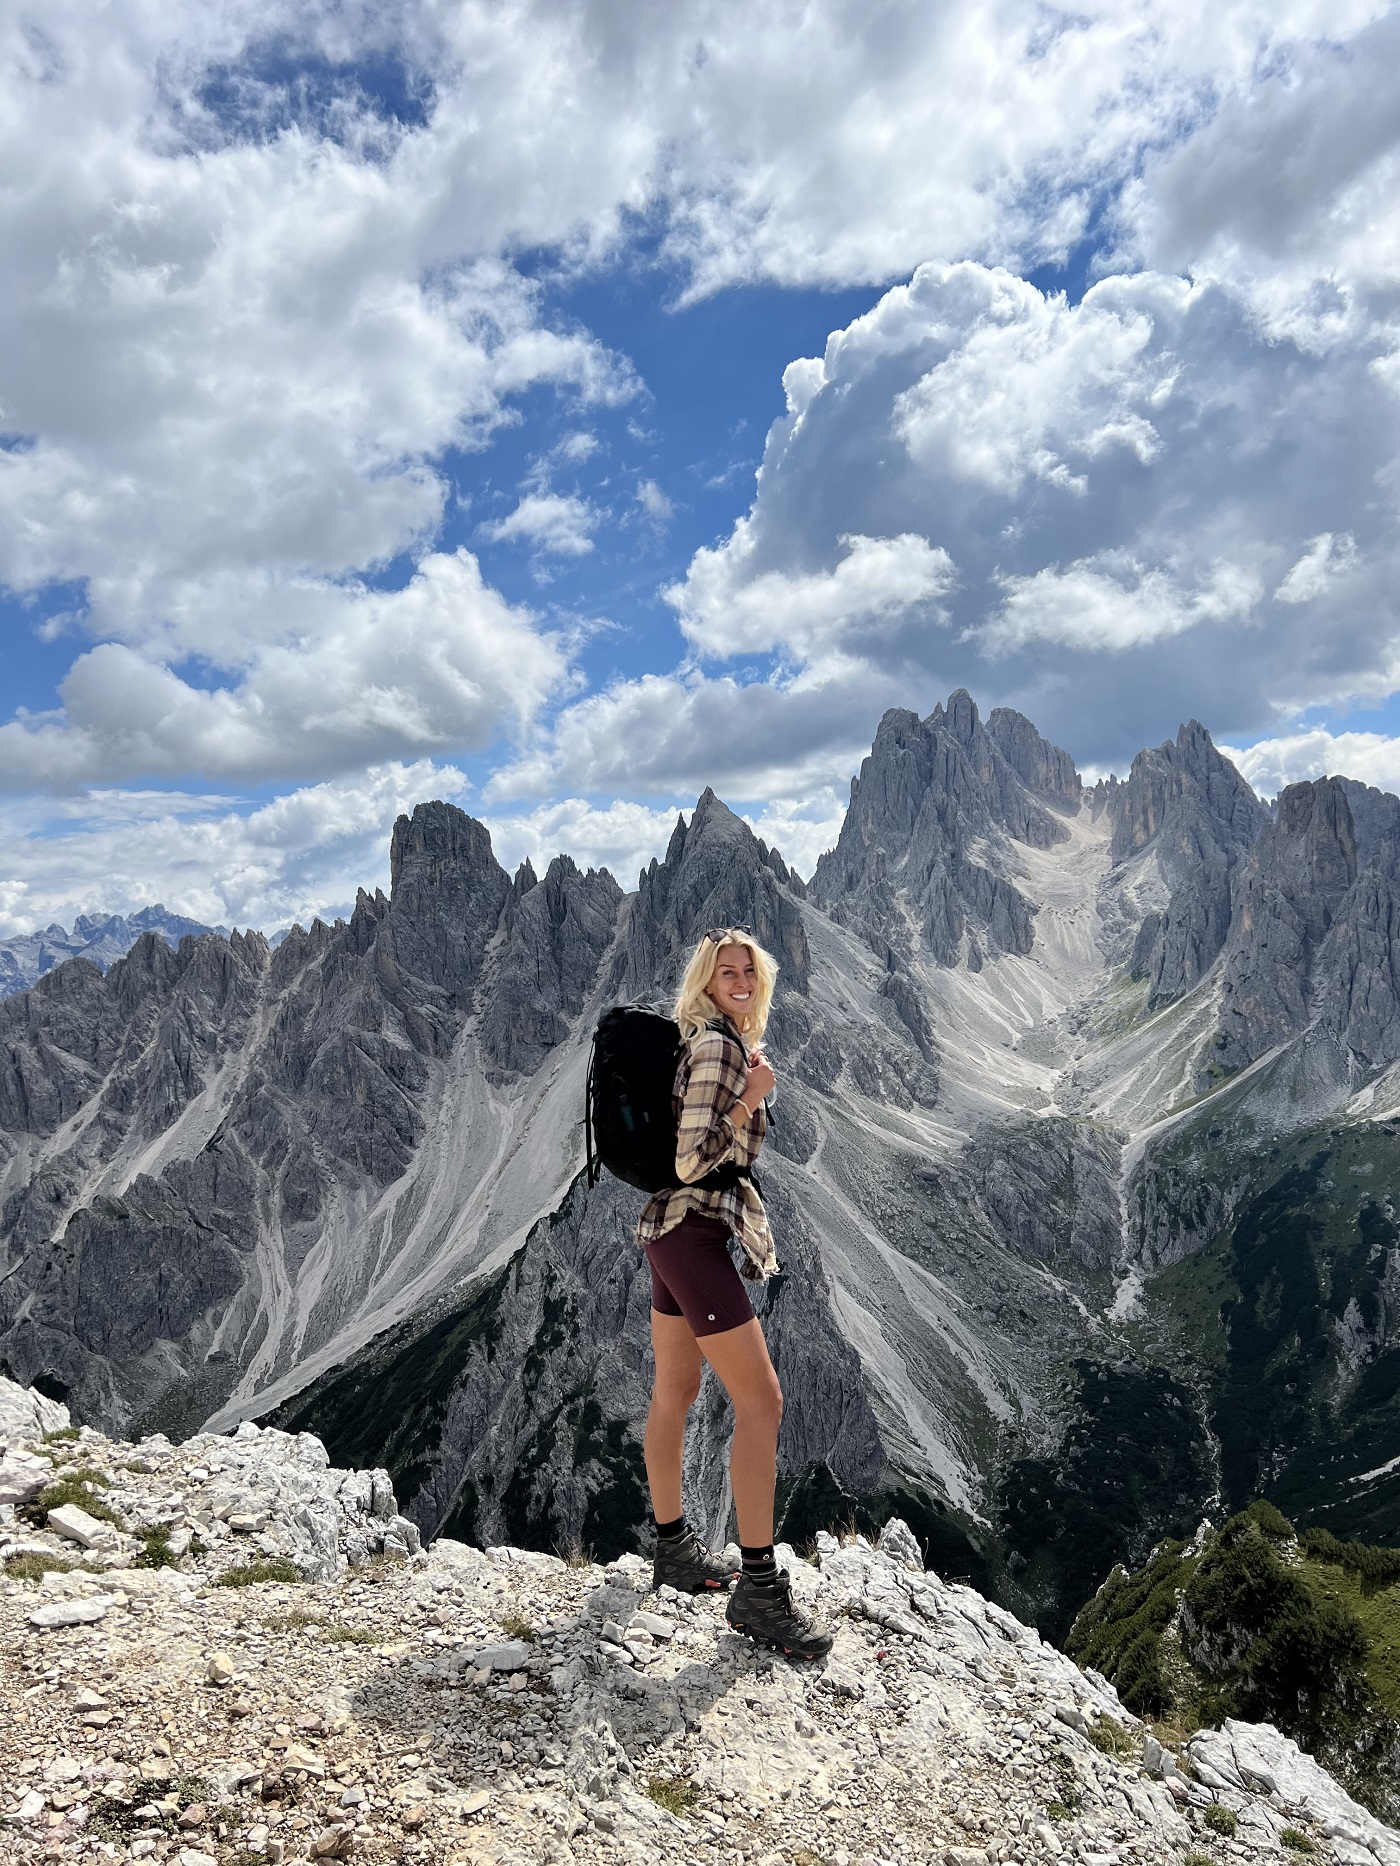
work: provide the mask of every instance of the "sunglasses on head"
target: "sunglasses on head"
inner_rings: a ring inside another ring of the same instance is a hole
[[[727,943],[741,943],[746,939],[753,939],[753,929],[747,926],[723,926],[707,929],[704,936],[709,941],[719,947]]]

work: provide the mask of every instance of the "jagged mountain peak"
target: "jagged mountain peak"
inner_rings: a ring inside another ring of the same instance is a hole
[[[362,953],[368,950],[376,936],[378,929],[391,911],[391,903],[381,889],[377,888],[372,896],[362,888],[357,890],[356,901],[344,935],[356,952]]]
[[[437,1030],[433,1048],[450,1048],[457,1015],[470,1005],[488,943],[496,931],[512,882],[494,855],[487,827],[451,804],[436,800],[417,805],[411,815],[397,818],[391,842],[391,911],[375,939],[396,975],[419,981],[414,1011],[425,1011],[422,988],[441,996],[432,1013]]]
[[[226,928],[211,929],[190,917],[172,913],[159,903],[126,916],[112,913],[86,913],[76,916],[71,933],[61,923],[53,922],[41,930],[0,941],[0,998],[21,991],[72,957],[84,956],[104,969],[126,954],[142,933],[156,932],[173,948],[185,937]]]
[[[1011,708],[1001,707],[992,710],[987,719],[987,730],[1009,766],[1027,786],[1073,810],[1079,809],[1083,798],[1083,784],[1073,759],[1068,752],[1046,740],[1025,715]]]
[[[1032,790],[1043,792],[1077,809],[1082,797],[1082,783],[1070,753],[1044,739],[1031,720],[1015,708],[994,707],[983,722],[977,703],[966,689],[959,688],[943,703],[939,703],[921,724],[926,732],[944,731],[972,757],[984,782],[990,774],[986,752],[989,741],[1017,777]],[[908,725],[916,722],[916,715],[891,708],[884,719]]]
[[[1340,777],[1336,781],[1340,783],[1347,797],[1355,834],[1358,864],[1363,867],[1384,851],[1392,861],[1400,851],[1400,797],[1352,779]]]
[[[153,932],[146,932],[139,937],[124,956],[109,969],[108,977],[113,990],[121,998],[134,991],[142,991],[149,985],[161,985],[176,978],[182,969],[178,954]]]
[[[1305,839],[1317,849],[1346,849],[1354,879],[1355,855],[1354,829],[1346,784],[1337,777],[1325,777],[1313,780],[1304,780],[1288,786],[1280,793],[1274,826],[1281,836]]]
[[[504,939],[491,960],[479,990],[480,1040],[489,1078],[495,1083],[537,1069],[549,1051],[566,1038],[611,944],[623,898],[622,891],[607,869],[581,871],[570,856],[561,853],[551,860],[542,879],[537,879],[531,864],[523,863],[503,912]]]
[[[905,709],[887,710],[852,787],[851,801],[835,848],[820,858],[812,881],[813,893],[835,910],[856,916],[881,943],[901,953],[923,943],[940,964],[981,963],[983,952],[1029,952],[1032,942],[1033,905],[1015,884],[1020,865],[1010,845],[1049,849],[1069,836],[1064,817],[1080,809],[1081,786],[1072,758],[1043,739],[1028,720],[1008,709],[998,709],[984,726],[974,700],[961,688],[923,720]]]
[[[183,934],[225,929],[210,929],[200,922],[183,915],[173,913],[160,902],[127,915],[108,913],[83,913],[74,918],[72,934],[90,945],[102,936],[112,934],[123,938],[130,928],[140,932],[155,931],[160,933],[173,945]],[[64,936],[62,925],[50,925],[44,932],[49,935]]]
[[[925,723],[931,727],[943,726],[960,743],[966,746],[971,744],[980,724],[979,710],[971,694],[964,688],[959,688],[950,695],[946,703],[937,704]]]
[[[1132,976],[1149,980],[1148,1002],[1153,1008],[1180,998],[1197,984],[1219,957],[1231,926],[1235,877],[1244,858],[1270,823],[1270,814],[1231,762],[1220,753],[1207,730],[1194,718],[1179,728],[1176,738],[1137,754],[1126,779],[1104,797],[1112,828],[1110,851],[1113,862],[1147,878],[1146,905],[1129,962]]]
[[[1282,891],[1294,900],[1307,920],[1310,940],[1318,941],[1327,928],[1336,903],[1357,878],[1358,866],[1354,825],[1345,786],[1333,777],[1290,784],[1279,794],[1275,818],[1266,824],[1255,844],[1242,881],[1243,899],[1256,904],[1261,894]]]
[[[1178,751],[1186,762],[1206,766],[1220,755],[1208,730],[1195,717],[1178,727],[1175,743]]]
[[[159,934],[147,931],[106,973],[103,986],[110,1005],[120,1014],[129,1018],[147,1003],[161,1003],[178,995],[208,1006],[224,1006],[233,994],[246,990],[264,968],[269,954],[265,939],[257,933],[227,935],[213,932],[186,936],[173,950]]]
[[[1316,994],[1313,973],[1325,940],[1358,873],[1354,827],[1345,787],[1338,779],[1326,778],[1289,785],[1279,796],[1275,818],[1263,828],[1240,875],[1225,963],[1216,1051],[1218,1062],[1229,1069],[1244,1066],[1302,1030],[1309,1022]]]
[[[768,852],[748,824],[725,803],[708,785],[699,796],[689,821],[681,814],[669,841],[664,861],[667,866],[674,867],[687,860],[693,863],[706,858],[704,852],[720,848],[733,850],[741,860],[753,848],[760,849],[766,862]]]
[[[230,949],[244,964],[260,970],[266,968],[271,956],[271,947],[265,935],[256,929],[234,930],[228,937]],[[383,901],[383,895],[378,893],[378,899]]]
[[[564,891],[577,886],[597,887],[620,899],[624,891],[607,866],[582,869],[568,853],[560,852],[551,858],[543,878],[545,890]]]
[[[391,899],[397,905],[403,888],[443,883],[450,871],[474,877],[494,870],[504,881],[505,875],[494,855],[490,834],[485,825],[456,806],[438,799],[417,804],[411,815],[402,815],[395,821],[390,848]]]
[[[1268,812],[1232,763],[1219,752],[1207,730],[1193,719],[1180,728],[1175,739],[1137,753],[1126,781],[1113,792],[1113,862],[1124,862],[1154,845],[1165,875],[1173,885],[1195,863],[1217,852],[1231,860],[1252,843],[1268,820]]]
[[[614,973],[619,991],[648,999],[670,989],[678,980],[680,962],[703,930],[711,925],[745,925],[780,960],[782,988],[806,991],[811,961],[798,900],[802,898],[780,857],[775,858],[750,827],[708,787],[699,797],[688,825],[681,816],[662,862],[653,862],[639,878],[639,889],[630,907],[625,941]]]
[[[1048,793],[1077,810],[1082,789],[1070,755],[1046,742],[1027,718],[1009,708],[996,708],[984,726],[973,698],[961,688],[923,720],[905,709],[889,709],[882,718],[871,750],[852,785],[851,803],[834,864],[825,856],[828,873],[846,849],[882,847],[890,864],[899,863],[916,828],[931,811],[951,834],[955,818],[965,833],[983,834],[999,830],[1030,846],[1048,847],[1065,838],[1064,826],[1035,793]]]
[[[700,794],[693,813],[689,831],[690,837],[719,837],[731,841],[742,841],[746,834],[757,841],[748,825],[722,801],[711,787],[707,786]]]

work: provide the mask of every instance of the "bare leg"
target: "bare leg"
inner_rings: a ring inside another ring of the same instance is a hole
[[[682,1463],[686,1417],[700,1389],[702,1364],[700,1348],[685,1318],[651,1311],[655,1369],[653,1392],[644,1435],[644,1454],[654,1513],[659,1522],[672,1522],[682,1515]]]
[[[699,1338],[698,1347],[726,1389],[734,1406],[735,1422],[730,1461],[731,1483],[742,1546],[762,1548],[773,1541],[777,1443],[783,1405],[781,1392],[757,1318],[739,1327]]]

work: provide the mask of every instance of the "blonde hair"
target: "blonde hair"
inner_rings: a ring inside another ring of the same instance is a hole
[[[743,1035],[761,1039],[766,1027],[779,968],[775,960],[745,928],[712,928],[702,936],[687,966],[674,1006],[674,1017],[687,1041],[724,1013],[708,993],[721,950],[727,946],[742,946],[750,953],[757,978],[756,997],[741,1027]]]

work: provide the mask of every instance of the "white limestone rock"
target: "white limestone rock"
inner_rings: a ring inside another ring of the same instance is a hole
[[[73,1600],[59,1600],[47,1602],[31,1610],[27,1617],[31,1625],[45,1629],[96,1623],[104,1619],[116,1604],[114,1596],[104,1594]]]
[[[37,1821],[43,1816],[46,1806],[43,1795],[35,1789],[28,1789],[14,1810],[5,1817],[7,1824],[15,1826],[23,1826]]]
[[[46,1397],[35,1389],[22,1386],[7,1377],[0,1376],[0,1444],[30,1443],[40,1441],[45,1433],[67,1429],[72,1424],[67,1406]]]
[[[1381,1866],[1400,1866],[1400,1835],[1357,1805],[1318,1763],[1270,1725],[1254,1725],[1227,1718],[1221,1730],[1196,1732],[1186,1747],[1195,1774],[1211,1785],[1267,1797],[1292,1816],[1313,1821],[1337,1849],[1340,1843],[1356,1852],[1360,1848]]]
[[[206,1540],[228,1532],[250,1541],[266,1555],[290,1558],[308,1581],[323,1581],[384,1554],[408,1561],[417,1556],[422,1545],[417,1527],[398,1513],[392,1482],[384,1469],[351,1472],[332,1467],[323,1442],[311,1433],[292,1434],[244,1420],[230,1436],[205,1432],[181,1447],[184,1458],[198,1460],[188,1475],[203,1486],[198,1507],[203,1512],[198,1533]]]
[[[901,1518],[893,1517],[884,1524],[879,1536],[879,1551],[901,1566],[922,1574],[925,1570],[922,1553],[917,1539],[910,1527]]]
[[[470,1656],[470,1661],[480,1668],[484,1668],[493,1672],[512,1673],[525,1666],[532,1654],[532,1646],[522,1639],[476,1649]]]
[[[17,1449],[0,1446],[0,1505],[16,1505],[30,1502],[53,1478],[53,1465],[49,1459]]]
[[[48,1528],[56,1534],[87,1549],[113,1547],[118,1539],[111,1525],[91,1515],[78,1505],[65,1504],[47,1512],[46,1523]]]
[[[191,1569],[74,1571],[0,1589],[0,1641],[28,1642],[28,1666],[0,1688],[0,1819],[16,1824],[33,1783],[48,1844],[78,1848],[83,1807],[107,1800],[129,1811],[168,1792],[183,1771],[201,1775],[240,1816],[240,1842],[274,1857],[261,1789],[269,1771],[326,1785],[319,1818],[295,1844],[330,1859],[369,1850],[376,1829],[412,1842],[414,1857],[562,1865],[596,1858],[600,1841],[626,1861],[744,1857],[754,1866],[809,1855],[831,1860],[1040,1866],[1070,1858],[1085,1866],[1176,1866],[1191,1851],[1218,1851],[1201,1818],[1212,1775],[1239,1820],[1230,1866],[1279,1866],[1283,1828],[1301,1827],[1336,1866],[1400,1866],[1400,1841],[1363,1812],[1308,1758],[1269,1729],[1237,1724],[1192,1739],[1197,1782],[1161,1780],[1168,1757],[1098,1675],[1083,1671],[973,1589],[903,1565],[888,1546],[822,1537],[820,1567],[782,1552],[802,1601],[836,1631],[830,1660],[808,1668],[759,1652],[725,1627],[723,1598],[650,1597],[645,1562],[567,1565],[543,1554],[442,1543],[386,1583],[343,1566],[303,1594],[308,1614],[265,1611],[299,1601],[292,1587],[249,1598],[202,1585],[243,1543],[191,1559]],[[370,1522],[374,1487],[277,1435],[248,1434],[170,1453],[141,1503],[168,1521],[200,1485],[265,1498],[271,1536],[307,1508],[340,1526]],[[71,1713],[70,1752],[4,1711],[29,1704]],[[1085,1736],[1107,1714],[1132,1737],[1133,1755],[1101,1753]],[[83,1746],[96,1718],[120,1721],[122,1761]],[[655,1781],[687,1785],[692,1804],[680,1819],[650,1798]],[[280,1716],[288,1724],[267,1750],[245,1733]],[[317,1623],[363,1629],[367,1643],[325,1640]],[[380,1740],[386,1723],[413,1732],[411,1754]],[[497,1637],[517,1617],[538,1630],[533,1640]],[[1051,1823],[1046,1808],[1062,1797],[1073,1810]],[[189,1716],[216,1701],[229,1719]]]

